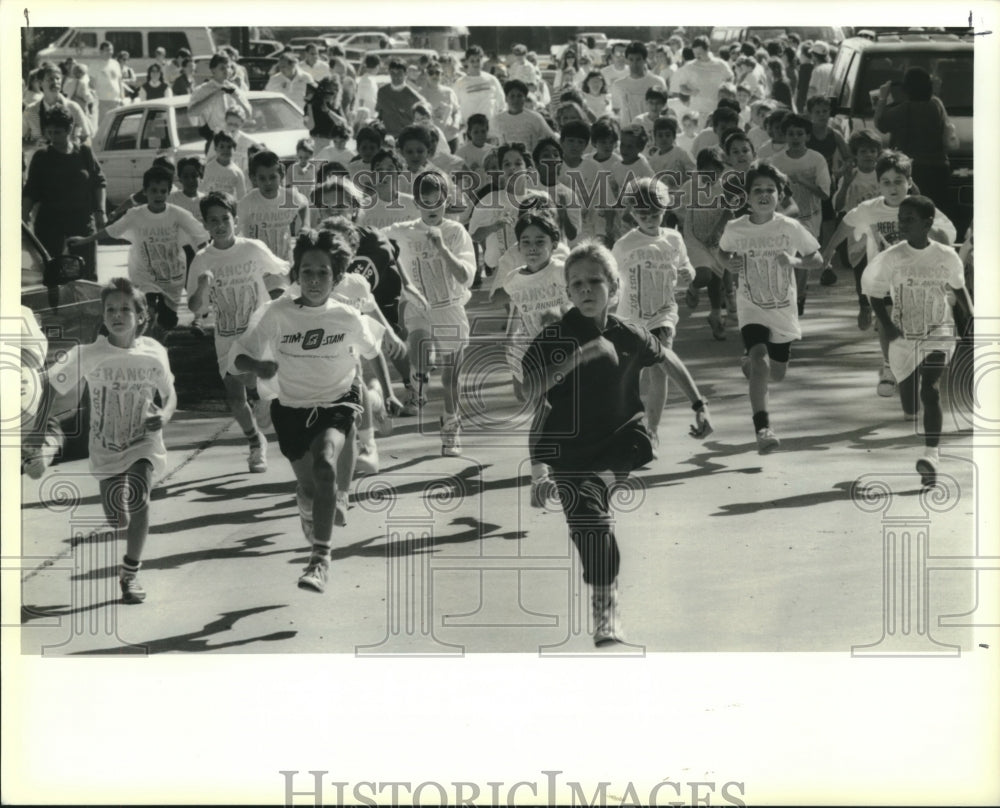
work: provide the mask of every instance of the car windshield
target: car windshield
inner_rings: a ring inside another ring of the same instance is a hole
[[[263,99],[251,99],[253,117],[244,123],[242,131],[248,134],[260,133],[272,131],[300,129],[303,125],[301,115],[290,102],[282,98],[265,98]],[[187,106],[177,108],[176,116],[179,140],[181,144],[203,142],[204,138],[199,133],[199,125],[195,125],[190,119]]]
[[[955,116],[973,116],[974,70],[973,54],[971,50],[965,53],[929,52],[904,52],[879,54],[868,62],[859,78],[858,90],[855,95],[859,111],[864,116],[870,116],[873,112],[870,93],[877,90],[885,81],[901,82],[907,68],[916,66],[924,68],[932,77],[935,95],[941,100],[949,114]]]

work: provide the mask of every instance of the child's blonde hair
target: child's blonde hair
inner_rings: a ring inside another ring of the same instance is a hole
[[[587,240],[574,247],[565,260],[564,269],[564,276],[568,284],[570,269],[576,264],[586,260],[592,260],[602,268],[605,278],[613,289],[619,285],[620,279],[617,263],[610,250],[600,242],[596,240]]]
[[[134,336],[137,337],[143,334],[149,321],[148,304],[145,296],[127,277],[114,277],[100,290],[102,309],[108,297],[113,294],[120,293],[129,298],[136,313],[137,325]],[[100,333],[107,335],[107,331],[102,323]]]

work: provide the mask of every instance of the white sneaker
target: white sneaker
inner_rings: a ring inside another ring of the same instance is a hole
[[[375,441],[373,440],[368,444],[360,444],[355,464],[355,474],[363,476],[378,473],[380,468],[379,454]]]
[[[759,454],[765,454],[780,446],[780,442],[773,430],[768,426],[757,431],[756,436]]]
[[[882,397],[889,397],[893,396],[896,390],[897,381],[889,366],[884,364],[879,373],[879,378],[877,386],[877,394]]]
[[[448,457],[460,457],[462,448],[459,434],[460,430],[460,420],[458,416],[452,416],[446,420],[444,416],[441,416],[441,425],[442,455]]]
[[[625,643],[621,621],[618,609],[618,596],[617,583],[608,585],[592,587],[592,608],[595,627],[594,636],[595,647],[613,643]]]
[[[299,579],[298,584],[299,588],[306,589],[319,593],[323,593],[327,584],[329,563],[325,558],[312,557],[303,575]]]
[[[250,473],[262,473],[267,471],[267,441],[263,434],[258,432],[258,445],[251,445],[248,460],[248,465]]]

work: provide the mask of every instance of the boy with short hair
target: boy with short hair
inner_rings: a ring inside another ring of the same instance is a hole
[[[466,138],[465,143],[457,149],[456,155],[464,160],[466,166],[469,170],[477,173],[480,180],[480,187],[489,181],[485,168],[486,157],[494,146],[488,142],[489,130],[489,120],[484,114],[476,113],[467,119]]]
[[[355,156],[354,152],[347,148],[347,144],[350,139],[350,130],[343,121],[333,121],[330,130],[332,142],[319,151],[315,156],[315,160],[327,163],[339,163],[346,168]]]
[[[318,173],[317,168],[318,162],[314,160],[315,142],[311,137],[299,139],[296,144],[296,162],[292,164],[285,175],[283,162],[282,165],[282,173],[284,177],[284,184],[295,189],[302,195],[307,197],[311,195],[316,186]],[[256,188],[257,186],[256,179],[253,172],[247,173]],[[260,155],[259,151],[255,156]]]
[[[217,191],[228,193],[235,198],[239,199],[246,195],[248,188],[246,176],[242,170],[236,165],[233,159],[236,147],[236,140],[224,130],[216,133],[212,139],[212,144],[215,150],[215,158],[207,162],[204,175],[204,188],[205,192]]]
[[[657,86],[650,86],[645,93],[645,111],[635,117],[631,122],[642,126],[646,133],[648,140],[652,140],[654,135],[654,123],[660,119],[667,102],[667,93],[665,89]]]
[[[355,136],[357,154],[346,166],[353,181],[358,173],[370,169],[373,157],[383,147],[385,140],[385,132],[380,126],[368,125],[359,129]]]
[[[513,78],[504,84],[504,92],[507,109],[494,116],[492,123],[500,144],[506,144],[518,142],[525,144],[529,152],[533,150],[538,141],[544,137],[556,137],[554,133],[540,113],[525,107],[528,94],[528,86],[522,81]]]
[[[777,109],[766,116],[764,120],[764,128],[770,139],[757,148],[758,159],[770,161],[777,154],[785,149],[787,145],[782,125],[785,119],[792,113],[785,109]]]
[[[602,117],[591,126],[591,141],[595,149],[593,155],[583,158],[579,171],[579,183],[581,187],[571,186],[584,204],[583,229],[582,238],[601,238],[608,247],[614,244],[616,220],[616,205],[620,192],[620,187],[615,179],[621,159],[614,153],[619,141],[619,127],[617,121],[610,117]]]
[[[215,339],[216,353],[230,411],[249,442],[248,468],[251,473],[261,473],[267,470],[267,442],[261,430],[271,423],[266,411],[270,403],[258,397],[253,411],[247,401],[247,388],[257,391],[254,379],[246,374],[229,373],[229,352],[236,339],[245,332],[254,314],[267,303],[272,295],[279,296],[287,279],[288,263],[281,260],[261,241],[235,234],[239,219],[237,203],[230,195],[212,191],[201,200],[200,207],[212,241],[194,257],[188,281],[189,306],[195,314],[213,308],[216,320]]]
[[[656,118],[653,127],[653,143],[648,160],[653,171],[664,180],[669,188],[673,189],[683,184],[687,179],[688,173],[696,168],[691,156],[677,144],[678,124],[675,119],[667,117]]]
[[[749,381],[749,394],[758,449],[761,455],[777,448],[780,442],[771,427],[769,419],[769,382],[784,379],[792,341],[802,339],[796,308],[798,270],[804,272],[822,266],[817,239],[799,222],[776,212],[780,192],[787,179],[771,165],[757,162],[747,173],[745,184],[751,213],[727,223],[719,243],[720,249],[730,253],[730,270],[740,273],[737,294],[737,312],[746,352],[742,360],[743,370]]]
[[[604,472],[612,472],[617,482],[651,459],[650,441],[643,422],[643,409],[639,394],[639,378],[642,368],[661,363],[690,400],[698,421],[689,434],[704,439],[712,430],[706,404],[682,362],[643,328],[626,324],[609,313],[610,304],[619,289],[618,265],[608,250],[593,241],[575,247],[565,262],[566,292],[573,307],[557,322],[545,328],[529,347],[523,363],[525,389],[535,394],[536,414],[530,442],[533,460],[550,465],[570,534],[582,562],[584,583],[590,584],[595,646],[625,642],[618,610],[618,578],[620,555],[609,507],[609,485]]]
[[[857,265],[862,270],[881,252],[897,243],[901,237],[898,225],[898,208],[912,187],[912,161],[900,151],[883,151],[875,163],[880,195],[862,202],[848,212],[822,251],[823,264],[829,263],[836,248],[852,231],[856,237],[865,238],[866,255],[864,263]],[[889,364],[888,339],[881,328],[877,328],[883,360],[878,376],[877,393],[883,397],[891,397],[895,391],[897,381]],[[947,245],[952,244],[956,237],[955,227],[941,211],[935,209],[935,221],[930,233],[932,239]]]
[[[895,376],[905,419],[916,421],[920,403],[924,405],[925,454],[915,463],[924,488],[935,485],[940,460],[938,447],[943,424],[943,416],[938,385],[956,348],[951,296],[967,318],[972,316],[972,304],[966,291],[962,261],[951,247],[932,241],[928,236],[934,226],[937,212],[931,199],[921,196],[908,196],[898,204],[898,231],[902,240],[873,258],[862,277],[862,289],[870,298],[882,332],[888,340],[888,360]],[[892,301],[891,312],[882,297],[887,295]]]
[[[681,131],[677,136],[676,144],[680,148],[687,152],[689,156],[693,159],[697,156],[693,149],[698,132],[698,128],[700,116],[698,112],[691,110],[682,113],[680,117],[681,125]]]
[[[265,150],[254,155],[250,165],[255,187],[238,201],[237,217],[240,236],[262,241],[274,255],[283,260],[290,261],[294,238],[301,229],[306,226],[309,206],[308,200],[295,187],[283,188],[284,165],[276,153]]]
[[[184,234],[195,244],[202,244],[209,238],[206,230],[188,211],[166,202],[172,188],[173,173],[156,165],[143,174],[143,190],[148,200],[147,204],[129,209],[120,219],[91,235],[84,237],[77,236],[67,239],[67,246],[76,247],[109,237],[126,239],[131,242],[128,257],[129,278],[136,288],[145,294],[150,311],[152,336],[163,342],[165,332],[177,326],[187,267],[181,247],[181,238]]]

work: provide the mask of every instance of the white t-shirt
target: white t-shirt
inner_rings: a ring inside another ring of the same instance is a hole
[[[476,172],[479,176],[480,186],[485,185],[489,180],[485,167],[485,159],[495,147],[488,142],[480,147],[475,146],[471,141],[467,141],[457,149],[456,155],[463,160],[468,170]]]
[[[630,70],[627,64],[620,68],[615,67],[612,63],[600,69],[601,73],[604,78],[606,87],[610,90],[616,82],[629,76]]]
[[[626,126],[638,116],[644,113],[646,108],[645,94],[648,89],[655,87],[666,91],[666,82],[660,77],[651,73],[647,73],[642,78],[635,78],[629,75],[616,81],[611,87],[612,101],[613,108],[618,110],[619,120],[622,126]]]
[[[461,118],[467,121],[472,114],[484,114],[492,124],[495,117],[501,110],[505,109],[506,103],[502,85],[496,77],[482,71],[478,76],[465,75],[461,77],[454,83],[453,88],[458,99],[461,110]]]
[[[831,184],[830,174],[825,158],[818,152],[808,148],[802,156],[795,158],[789,156],[786,150],[774,155],[771,163],[788,176],[791,185],[792,195],[799,209],[798,219],[814,237],[819,237],[822,220],[822,198],[806,188],[799,181],[804,179],[816,185],[829,195]]]
[[[400,191],[396,200],[386,201],[376,196],[372,198],[370,205],[363,208],[358,217],[358,223],[365,226],[380,230],[401,222],[411,221],[419,217],[419,210],[412,195]]]
[[[281,259],[290,260],[292,256],[293,240],[293,227],[296,233],[301,226],[300,211],[308,208],[308,202],[304,196],[295,189],[280,188],[274,199],[266,199],[256,187],[239,200],[237,207],[239,230],[240,235],[263,242],[274,255]]]
[[[740,270],[737,303],[739,326],[757,324],[769,327],[771,341],[777,343],[788,342],[802,338],[797,313],[797,289],[794,270],[780,266],[776,258],[781,253],[806,256],[820,249],[817,240],[797,221],[776,212],[771,221],[761,224],[753,224],[748,216],[743,216],[726,224],[719,246],[727,252],[734,252],[744,257],[743,266]]]
[[[331,69],[329,64],[318,57],[316,61],[312,66],[305,60],[300,60],[298,66],[299,70],[307,74],[311,78],[313,83],[317,83],[323,79],[331,76]]]
[[[865,239],[866,243],[867,258],[869,263],[882,251],[898,243],[900,239],[898,228],[898,207],[890,207],[881,195],[861,203],[849,211],[844,218],[844,222],[853,229],[855,237]],[[955,225],[938,209],[935,216],[934,226],[945,231],[951,242],[956,239]]]
[[[281,92],[302,110],[304,105],[307,88],[312,81],[309,74],[299,68],[295,72],[291,78],[286,77],[283,73],[279,72],[271,76],[265,88],[266,91]]]
[[[776,155],[782,152],[787,148],[787,144],[783,143],[774,143],[773,140],[766,140],[757,151],[757,158],[760,160],[771,160]]]
[[[467,284],[460,283],[446,266],[439,250],[431,242],[428,236],[428,226],[418,219],[413,221],[394,224],[382,231],[386,237],[396,242],[400,249],[399,264],[407,270],[417,288],[425,297],[432,308],[459,307],[464,306],[471,296],[470,288],[476,268],[476,262],[473,243],[468,231],[457,222],[445,219],[439,227],[443,241],[450,251],[470,271]]]
[[[492,225],[502,220],[506,220],[505,226],[490,233],[485,239],[484,259],[486,266],[493,268],[499,267],[500,257],[517,244],[513,224],[518,214],[517,205],[518,199],[514,197],[513,190],[509,193],[503,189],[492,191],[481,198],[477,204],[472,208],[468,225],[468,232],[474,235],[481,227]],[[521,199],[531,194],[529,190]]]
[[[583,208],[581,239],[604,236],[607,231],[606,213],[614,209],[617,204],[621,189],[617,176],[624,175],[619,156],[613,155],[601,163],[592,156],[585,156],[578,167],[574,169],[563,169],[563,181],[574,191]]]
[[[651,330],[664,325],[676,330],[678,308],[675,297],[675,290],[679,281],[690,282],[694,277],[694,270],[688,257],[683,238],[677,231],[661,227],[659,236],[647,236],[636,227],[616,241],[612,253],[616,260],[621,278],[617,316],[626,322],[642,325]]]
[[[547,323],[559,320],[572,306],[567,296],[564,269],[564,259],[552,255],[548,264],[536,272],[527,272],[525,267],[508,275],[504,280],[503,285],[516,312],[515,317],[520,319],[519,334],[531,340],[538,335]]]
[[[647,158],[650,166],[654,173],[667,172],[680,175],[675,183],[673,176],[665,176],[661,179],[667,186],[672,188],[683,184],[686,180],[688,173],[695,170],[696,164],[687,151],[679,147],[675,142],[675,146],[667,152],[661,153],[657,152],[652,154]]]
[[[554,134],[540,114],[533,110],[525,109],[515,115],[507,111],[496,114],[491,123],[491,131],[497,135],[500,144],[519,142],[525,144],[529,154],[543,137],[554,137]]]
[[[201,191],[197,191],[195,197],[188,197],[181,189],[174,189],[169,195],[167,200],[168,204],[172,204],[189,212],[201,224],[202,218],[200,208],[200,200],[205,197],[205,193]]]
[[[875,170],[867,173],[856,171],[852,178],[842,178],[840,183],[849,182],[840,211],[851,211],[862,202],[880,196],[880,190]],[[862,258],[866,257],[866,237],[852,231],[851,237],[847,247],[848,258],[852,266],[856,266]],[[842,187],[838,185],[837,195]]]
[[[230,353],[229,373],[238,374],[234,360],[242,353],[259,360],[270,360],[278,363],[277,375],[269,380],[258,379],[258,386],[262,397],[277,397],[284,406],[300,408],[329,405],[348,392],[355,377],[358,358],[374,358],[377,354],[384,329],[375,321],[343,303],[329,298],[324,306],[313,307],[297,304],[294,296],[286,295],[267,304],[252,321],[246,332],[236,340]]]
[[[189,212],[175,205],[167,204],[163,213],[154,213],[145,205],[129,209],[122,218],[104,228],[112,238],[123,238],[131,242],[128,257],[129,277],[139,290],[145,293],[161,292],[175,310],[180,306],[187,266],[185,257],[181,249],[182,237],[186,235],[192,244],[200,244],[208,240],[207,231]]]
[[[354,272],[347,272],[332,290],[331,298],[360,312],[366,314],[377,308],[377,304],[372,293],[372,288],[368,280],[361,274]],[[297,298],[301,296],[301,286],[297,283],[292,283],[284,293],[283,297]]]
[[[288,264],[278,259],[261,241],[238,236],[233,247],[223,250],[209,244],[196,255],[191,265],[187,287],[189,300],[198,287],[198,281],[205,272],[211,271],[213,279],[206,299],[216,314],[215,344],[221,371],[225,376],[226,360],[233,341],[246,330],[253,315],[270,300],[269,289],[282,287],[287,281]]]
[[[124,472],[136,462],[143,459],[152,462],[154,479],[166,470],[166,451],[162,430],[146,431],[145,419],[153,413],[151,406],[157,392],[162,401],[174,396],[174,381],[165,347],[151,338],[137,336],[134,347],[116,348],[102,334],[93,343],[74,347],[59,357],[48,373],[50,382],[56,393],[64,394],[86,381],[90,400],[89,461],[91,472],[98,477],[106,477]]]
[[[685,86],[690,92],[690,109],[700,112],[700,121],[706,122],[709,114],[716,108],[718,90],[723,83],[733,81],[733,73],[729,65],[716,57],[710,56],[708,61],[693,60],[681,66],[674,75],[671,84],[672,89],[682,93]]]
[[[206,165],[202,182],[202,189],[206,193],[213,191],[221,191],[229,194],[238,200],[245,196],[248,190],[248,185],[245,173],[236,164],[235,159],[227,166],[223,166],[216,160],[209,160]]]

